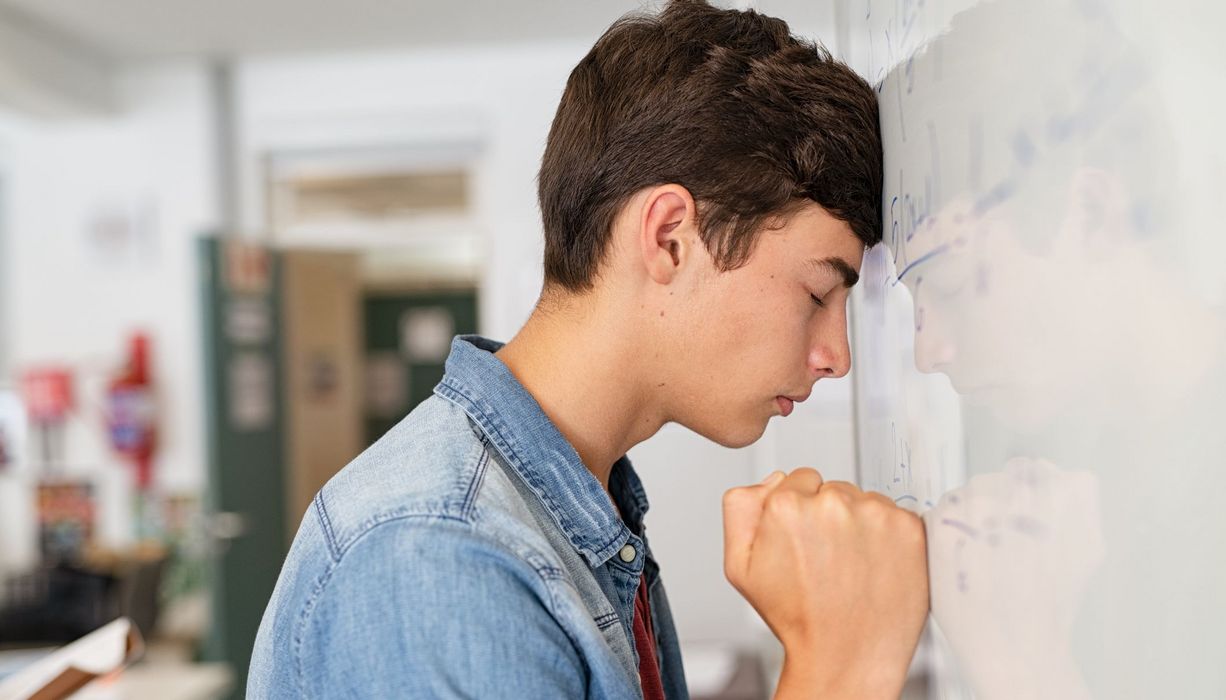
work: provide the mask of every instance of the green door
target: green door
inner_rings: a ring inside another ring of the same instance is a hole
[[[280,337],[279,258],[272,250],[228,240],[202,238],[198,254],[201,281],[208,458],[210,530],[216,545],[211,563],[212,627],[203,653],[208,659],[229,662],[235,674],[236,686],[233,697],[242,697],[256,633],[286,553],[282,380]]]
[[[365,418],[367,444],[372,443],[398,422],[419,403],[430,396],[443,375],[446,356],[452,336],[477,332],[477,297],[474,289],[449,289],[408,292],[368,292],[364,301],[366,369],[367,379]]]

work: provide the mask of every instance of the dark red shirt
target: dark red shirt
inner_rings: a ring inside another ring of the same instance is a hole
[[[652,624],[646,580],[646,576],[642,576],[636,595],[633,628],[636,649],[639,656],[639,670],[644,700],[665,700],[656,652],[656,640]]]

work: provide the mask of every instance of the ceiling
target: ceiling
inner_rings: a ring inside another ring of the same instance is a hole
[[[427,2],[421,0],[111,0],[0,0],[0,14],[32,30],[69,40],[102,55],[119,60],[188,55],[229,55],[308,51],[408,47],[445,44],[488,43],[579,39],[590,40],[624,12],[653,5],[649,0],[469,0]]]
[[[589,44],[625,12],[656,9],[667,0],[65,0],[0,0],[0,106],[43,116],[67,115],[106,110],[113,100],[110,83],[114,67],[128,62],[176,57],[239,58],[274,54],[409,49],[438,46],[462,46],[565,42]],[[829,40],[834,23],[833,4],[806,0],[710,0],[719,7],[756,8],[766,14],[787,18],[795,32]]]

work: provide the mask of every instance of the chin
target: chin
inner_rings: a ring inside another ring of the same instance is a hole
[[[702,436],[724,447],[735,449],[744,448],[758,441],[765,432],[766,422],[758,424],[744,424],[733,426],[717,426],[715,430],[706,431],[696,430]]]

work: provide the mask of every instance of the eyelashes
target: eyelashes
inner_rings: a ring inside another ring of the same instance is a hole
[[[820,308],[825,308],[826,305],[820,298],[813,294],[809,294],[810,298],[814,304]]]

